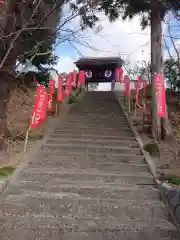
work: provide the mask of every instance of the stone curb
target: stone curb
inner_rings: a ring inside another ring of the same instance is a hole
[[[118,95],[115,92],[115,95],[119,104],[131,129],[136,139],[139,144],[141,151],[145,158],[145,160],[148,166],[150,171],[154,178],[155,182],[157,186],[160,191],[161,197],[164,203],[169,206],[169,213],[174,224],[177,228],[180,235],[180,189],[177,189],[173,187],[169,184],[168,183],[164,183],[157,179],[156,171],[156,167],[149,153],[144,150],[143,147],[143,143],[139,134],[132,124],[132,123],[129,117],[125,111],[121,101]]]
[[[3,181],[4,180],[0,180],[0,194],[1,194],[5,191],[9,184],[15,182],[19,174],[28,164],[37,153],[40,148],[45,144],[48,138],[51,134],[52,128],[48,128],[48,129],[45,135],[42,140],[38,141],[35,151],[31,152],[26,156],[25,157],[24,161],[22,161],[12,175],[11,175]],[[57,125],[61,124],[57,121],[60,120],[62,120],[63,121],[66,117],[68,113],[75,104],[70,104],[72,105],[69,105],[67,110],[66,110],[64,115],[55,117],[50,117],[55,123],[53,126],[53,130]],[[48,120],[47,121],[48,123]]]
[[[162,182],[157,179],[156,182],[161,194],[162,199],[166,205],[168,205],[170,210],[170,214],[173,218],[174,223],[176,226],[180,234],[180,189],[174,187],[167,183],[163,182]]]

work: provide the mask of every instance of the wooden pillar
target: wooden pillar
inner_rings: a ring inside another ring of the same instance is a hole
[[[115,81],[112,81],[111,84],[111,91],[114,91],[115,89]]]

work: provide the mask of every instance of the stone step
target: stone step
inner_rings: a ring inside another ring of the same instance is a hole
[[[99,123],[111,123],[112,125],[112,120],[108,119],[110,118],[105,118],[89,117],[89,118],[84,115],[85,116],[80,116],[79,118],[75,116],[76,117],[74,117],[70,115],[67,118],[67,123],[76,123],[78,124],[82,122],[88,122],[92,124]],[[128,124],[126,118],[124,116],[120,117],[116,116],[118,117],[113,117],[113,124],[120,123],[118,124],[123,123]]]
[[[82,132],[76,133],[69,133],[71,132],[65,133],[67,132],[63,133],[64,132],[56,133],[55,131],[49,136],[52,138],[65,139],[63,138],[80,139],[97,140],[102,140],[100,141],[108,140],[112,141],[111,140],[115,141],[116,140],[132,141],[136,141],[135,137],[133,136],[128,136],[118,135],[120,136],[114,135],[104,135],[92,134],[87,134]]]
[[[97,163],[93,162],[93,163],[85,161],[80,162],[76,161],[63,161],[59,160],[59,162],[57,161],[54,162],[51,158],[49,161],[39,161],[38,163],[34,161],[29,163],[28,167],[33,168],[39,168],[43,165],[42,164],[47,166],[49,168],[63,172],[64,170],[66,173],[68,168],[71,171],[76,171],[80,172],[84,170],[85,169],[89,172],[105,172],[114,173],[133,172],[147,172],[149,171],[148,166],[147,164],[139,164],[119,163],[105,163],[107,162]]]
[[[74,115],[77,114],[81,116],[81,115],[92,116],[103,116],[101,117],[105,116],[120,115],[122,114],[119,110],[115,111],[114,109],[114,111],[110,109],[108,111],[108,109],[104,111],[94,110],[96,111],[89,111],[83,110],[79,111],[75,110],[77,111],[72,111],[69,113]]]
[[[137,155],[128,153],[126,154],[110,154],[90,153],[84,153],[82,152],[77,155],[76,153],[69,153],[63,154],[60,152],[51,152],[51,156],[47,155],[47,153],[40,152],[35,155],[33,160],[31,161],[38,163],[43,163],[45,164],[49,162],[53,162],[56,164],[60,164],[66,161],[66,162],[83,163],[81,162],[92,163],[105,163],[110,164],[125,163],[129,163],[140,164],[145,163],[144,156],[142,155]]]
[[[80,184],[72,182],[73,183],[66,183],[57,185],[52,182],[48,182],[44,185],[39,181],[33,182],[35,181],[21,181],[14,183],[7,189],[6,194],[21,194],[33,191],[43,192],[47,192],[52,194],[61,193],[61,196],[77,196],[85,198],[94,198],[115,199],[134,200],[138,201],[149,200],[159,200],[160,196],[159,190],[152,186],[130,185],[125,185],[121,186],[117,183],[113,184],[105,183],[107,184],[102,184],[98,183],[94,184],[84,183]]]
[[[86,108],[85,108],[82,106],[80,106],[76,105],[74,109],[73,107],[71,110],[71,113],[77,113],[81,112],[80,113],[84,112],[88,113],[101,112],[103,113],[108,112],[117,112],[121,114],[122,112],[122,110],[116,106],[115,106],[112,104],[110,105],[105,106],[105,107],[100,105],[96,105],[96,109],[92,109],[94,108],[91,106],[86,106]]]
[[[74,108],[70,111],[73,113],[75,112],[76,113],[95,113],[93,112],[98,113],[102,113],[102,114],[110,112],[111,114],[111,112],[122,113],[121,109],[120,109],[116,106],[111,105],[110,107],[110,105],[106,107],[103,106],[103,107],[99,105],[97,105],[95,109],[91,108],[93,107],[87,106],[87,108],[81,108],[83,107],[76,105],[78,106]]]
[[[97,127],[102,128],[108,128],[106,129],[113,128],[118,128],[122,129],[125,128],[130,129],[128,124],[126,123],[121,122],[113,123],[113,124],[110,122],[103,122],[105,121],[97,123],[91,122],[82,121],[80,122],[68,122],[67,120],[67,122],[60,126],[60,127],[71,128],[69,127],[80,128],[99,128]]]
[[[93,122],[93,120],[100,119],[98,120],[105,121],[110,121],[110,118],[112,122],[113,119],[121,121],[126,121],[125,117],[123,115],[121,116],[122,115],[110,114],[103,114],[105,115],[97,114],[90,114],[92,115],[88,114],[90,115],[86,114],[69,114],[68,119],[76,119],[74,118],[81,120],[88,120]]]
[[[89,126],[88,124],[74,125],[72,124],[68,126],[67,125],[63,125],[55,128],[54,131],[58,132],[63,130],[64,131],[72,131],[76,130],[85,132],[89,131],[87,132],[101,131],[99,132],[103,131],[112,132],[110,131],[116,132],[123,131],[132,133],[132,131],[128,126],[120,125],[119,123],[119,126],[108,126],[108,127],[102,124],[100,125]]]
[[[93,114],[78,113],[80,114],[72,113],[70,112],[68,115],[68,119],[77,119],[82,120],[84,119],[91,120],[95,119],[94,120],[98,119],[105,120],[109,120],[109,122],[111,118],[111,121],[114,120],[126,120],[125,116],[122,114],[109,113],[103,114],[91,113]]]
[[[29,171],[33,171],[37,169],[39,169],[47,173],[49,169],[50,172],[57,172],[55,171],[62,172],[68,172],[66,171],[74,172],[78,172],[78,173],[82,172],[86,169],[89,173],[112,173],[119,174],[127,172],[145,173],[149,172],[148,167],[148,165],[144,164],[139,165],[137,164],[121,163],[114,165],[115,164],[98,163],[76,162],[72,161],[74,162],[67,161],[69,162],[62,162],[61,160],[61,166],[60,164],[56,165],[54,163],[50,163],[53,161],[48,161],[50,162],[46,162],[46,167],[40,168],[40,165],[44,163],[42,162],[38,164],[35,162],[31,162],[28,166]]]
[[[98,139],[90,139],[85,137],[83,138],[74,139],[66,137],[67,138],[60,138],[56,139],[52,138],[48,138],[47,142],[45,143],[50,144],[67,144],[67,143],[71,145],[71,144],[75,144],[80,145],[82,144],[82,146],[89,145],[94,146],[92,145],[98,146],[96,145],[105,147],[112,146],[127,146],[132,148],[135,147],[139,147],[139,146],[138,142],[134,141],[122,140],[112,140],[104,139],[106,140]]]
[[[104,127],[97,128],[99,127],[93,128],[87,127],[77,128],[73,127],[73,126],[69,128],[61,126],[60,128],[56,127],[54,130],[54,132],[59,133],[63,132],[64,133],[80,133],[80,132],[88,134],[96,133],[96,135],[98,130],[99,135],[108,135],[106,134],[112,135],[110,134],[114,135],[133,136],[132,130],[129,128],[121,127],[123,128],[102,128]]]
[[[87,182],[92,183],[112,183],[127,184],[148,185],[154,185],[154,180],[152,176],[148,173],[142,174],[144,173],[129,173],[117,174],[107,173],[109,174],[103,173],[92,173],[86,172],[84,171],[83,173],[71,172],[70,171],[61,173],[62,172],[42,172],[39,170],[31,172],[27,170],[22,172],[19,175],[19,180],[33,181],[42,181],[42,185],[43,184],[47,181],[51,181],[55,183],[53,184],[57,184],[70,183],[75,181],[78,183],[83,183]]]
[[[128,125],[128,123],[126,119],[124,118],[114,118],[114,116],[112,116],[113,120],[110,121],[110,118],[104,118],[96,117],[92,118],[88,117],[85,116],[80,118],[76,117],[69,117],[71,116],[67,117],[66,122],[68,124],[78,124],[82,123],[81,124],[85,123],[94,124],[107,124],[112,125],[112,123],[113,121],[113,124],[118,125],[118,124],[121,125],[121,124]]]
[[[40,151],[49,153],[47,152],[53,152],[51,151],[57,152],[61,152],[61,154],[68,152],[71,153],[75,153],[79,154],[81,152],[87,153],[91,153],[114,154],[123,154],[130,153],[136,155],[141,155],[141,152],[140,148],[133,148],[122,146],[112,146],[104,147],[96,145],[97,146],[91,145],[87,145],[79,144],[81,145],[73,144],[44,144],[46,145],[42,146]]]
[[[166,206],[159,201],[152,201],[146,200],[142,201],[130,200],[124,201],[124,199],[107,199],[91,198],[91,199],[79,197],[80,196],[70,194],[69,196],[62,196],[61,193],[54,194],[46,192],[40,192],[32,191],[30,192],[25,192],[22,194],[12,194],[8,196],[3,204],[4,205],[0,204],[0,208],[3,212],[3,216],[7,216],[9,215],[18,217],[31,214],[32,215],[45,215],[51,218],[55,216],[59,217],[60,216],[83,218],[90,217],[88,218],[111,219],[116,219],[117,224],[122,218],[125,222],[131,219],[135,219],[147,221],[150,221],[158,219],[164,219],[167,214],[167,210]]]
[[[99,105],[99,101],[96,101],[96,103],[92,104],[94,102],[90,101],[88,103],[87,101],[85,105],[82,101],[81,104],[77,104],[73,106],[71,110],[73,112],[77,112],[75,111],[80,112],[84,111],[86,112],[99,111],[108,112],[109,110],[113,111],[117,111],[122,112],[122,108],[121,110],[118,104],[117,105],[113,103],[105,105],[105,103],[100,103]]]
[[[114,136],[119,137],[123,136],[124,137],[134,137],[133,133],[131,131],[115,130],[112,129],[111,131],[103,130],[91,129],[93,130],[87,129],[89,130],[82,130],[82,131],[78,129],[64,130],[63,128],[60,130],[56,130],[56,128],[53,132],[52,130],[52,134],[71,134],[79,136],[87,136],[88,138],[89,134],[91,136],[97,136],[97,135],[101,137],[103,136],[107,137],[111,135]]]
[[[138,220],[131,220],[133,219],[127,221],[121,220],[117,223],[115,219],[98,219],[82,218],[80,219],[76,217],[72,218],[63,216],[60,217],[54,216],[51,219],[47,216],[38,215],[34,216],[28,218],[25,216],[19,217],[17,222],[17,218],[12,216],[7,216],[1,217],[1,221],[2,225],[0,232],[2,239],[6,239],[6,236],[9,236],[7,240],[17,240],[21,239],[32,240],[40,239],[47,240],[45,239],[58,240],[102,240],[134,240],[152,240],[152,238],[158,240],[178,240],[177,231],[174,226],[168,222],[164,220],[155,220],[146,222]]]

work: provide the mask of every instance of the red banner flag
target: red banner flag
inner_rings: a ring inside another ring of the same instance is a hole
[[[131,86],[130,85],[131,83],[128,76],[125,76],[124,79],[124,95],[128,97],[130,97],[131,93]]]
[[[76,81],[76,77],[77,75],[75,71],[73,72],[72,73],[72,87],[75,88],[76,88],[77,84]]]
[[[0,0],[0,9],[4,7],[4,0]]]
[[[72,74],[69,74],[69,77],[67,74],[66,79],[66,87],[65,94],[66,96],[70,96],[72,89]]]
[[[142,81],[142,76],[139,76],[136,84],[136,105],[139,104],[139,92],[141,87]]]
[[[49,83],[49,94],[53,94],[54,90],[55,84],[54,80],[50,80]]]
[[[63,91],[64,93],[63,89],[64,91],[63,86],[63,79],[61,75],[59,75],[58,78],[58,86],[57,101],[59,102],[63,102]]]
[[[33,79],[31,83],[32,86],[37,86],[38,83],[37,83],[36,79]]]
[[[79,73],[78,86],[79,88],[80,86],[85,84],[85,75],[84,71],[80,71]]]
[[[39,85],[37,88],[37,94],[35,100],[35,102],[32,114],[32,118],[30,124],[30,128],[35,128],[39,126],[45,121],[47,110],[48,96],[45,87],[43,85]]]
[[[147,87],[147,81],[145,79],[144,84],[143,96],[144,100],[146,99]]]
[[[48,101],[48,111],[51,112],[52,110],[52,97],[54,90],[55,84],[54,80],[49,80],[49,86]]]
[[[119,82],[119,70],[120,69],[116,68],[116,82]]]
[[[157,108],[158,116],[164,118],[166,118],[166,95],[164,83],[163,75],[159,74],[156,74],[154,75],[155,79],[156,88],[157,104]]]
[[[116,69],[116,82],[118,82],[123,83],[124,81],[124,72],[122,68],[120,67]]]
[[[146,100],[147,86],[147,82],[145,79],[144,83],[143,96],[143,109],[145,115],[147,111],[146,104]]]
[[[122,68],[119,68],[119,79],[120,83],[123,83],[124,81],[124,72]]]

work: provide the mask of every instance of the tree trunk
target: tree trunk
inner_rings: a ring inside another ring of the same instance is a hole
[[[167,117],[164,119],[158,117],[157,112],[157,106],[156,89],[155,80],[153,76],[155,74],[160,74],[164,75],[164,61],[163,57],[162,36],[162,21],[164,17],[165,11],[162,6],[161,3],[155,0],[152,0],[151,3],[151,56],[151,70],[152,98],[152,135],[158,140],[159,140],[165,137],[165,132],[167,136],[171,136],[172,135],[172,131],[171,126],[169,122],[167,108],[166,106],[166,113]]]
[[[0,24],[2,28],[1,36],[8,36],[8,37],[0,39],[0,66],[1,64],[0,71],[0,125],[0,132],[1,140],[3,140],[2,137],[9,137],[10,133],[7,126],[7,111],[8,103],[10,95],[10,91],[13,83],[13,70],[16,64],[17,57],[19,53],[20,45],[20,40],[19,36],[15,41],[13,41],[14,37],[15,36],[10,33],[17,31],[22,23],[21,22],[21,18],[23,17],[18,14],[15,15],[16,11],[15,11],[17,3],[17,1],[14,1],[10,0],[6,5],[5,11],[5,15],[4,16],[2,11],[1,17],[4,18]],[[0,141],[0,147],[2,146],[1,142],[3,141]]]
[[[153,1],[155,0],[152,0],[151,22],[151,76],[152,96],[152,134],[155,138],[159,140],[161,135],[160,119],[157,114],[157,104],[156,91],[155,80],[153,75],[156,73],[160,73],[162,71],[161,68],[161,62],[160,64],[161,58],[161,53],[159,41],[161,39],[159,39],[162,35],[161,19],[160,17],[158,4]],[[158,51],[159,49],[159,56],[157,55]]]
[[[7,80],[3,81],[1,81],[0,94],[0,132],[1,136],[4,135],[4,137],[8,137],[9,136],[9,132],[7,126],[7,110],[10,94],[10,89],[12,81],[11,80],[9,75],[8,77],[5,73],[4,76],[0,75]],[[5,74],[6,76],[6,78],[5,77]]]

